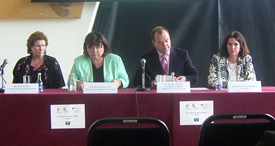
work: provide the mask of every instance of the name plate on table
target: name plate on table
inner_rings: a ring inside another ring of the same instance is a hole
[[[83,87],[84,85],[83,93],[117,93],[118,91],[117,87],[117,83],[115,82],[103,82],[89,83],[85,83],[84,81]]]
[[[11,84],[5,84],[5,88],[4,93],[7,94],[35,94],[39,93],[39,87],[37,83],[30,83],[26,84],[18,83],[15,83]]]
[[[214,101],[212,100],[207,100],[205,101],[180,101],[179,103],[180,109],[179,114],[180,112],[180,125],[201,125],[209,116],[213,115],[214,111]]]
[[[228,92],[262,92],[261,83],[261,81],[248,81],[244,82],[228,82]]]
[[[157,82],[157,93],[190,93],[190,82],[188,81],[184,82]]]
[[[50,115],[51,121],[51,129],[61,129],[80,128],[85,128],[85,104],[71,104],[65,105],[60,104],[62,105],[50,105],[50,109],[51,117]]]

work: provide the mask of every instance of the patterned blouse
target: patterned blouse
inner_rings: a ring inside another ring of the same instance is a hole
[[[65,86],[65,84],[61,70],[59,64],[55,58],[47,55],[44,55],[44,65],[42,65],[37,69],[33,68],[31,65],[32,55],[21,58],[18,62],[17,62],[14,68],[13,73],[14,78],[13,79],[13,83],[22,83],[23,81],[23,76],[25,75],[29,75],[31,79],[30,83],[36,83],[37,79],[37,74],[41,72],[41,76],[43,83],[44,88],[59,88]]]
[[[209,69],[208,84],[209,87],[215,87],[218,76],[218,70],[220,70],[221,74],[222,86],[223,88],[227,88],[229,77],[228,67],[229,63],[228,58],[224,57],[222,57],[218,54],[214,54],[211,60]],[[237,81],[256,81],[256,76],[254,68],[252,62],[252,58],[250,55],[246,55],[242,60],[239,56],[237,63]]]

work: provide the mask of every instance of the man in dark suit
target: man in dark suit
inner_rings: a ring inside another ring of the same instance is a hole
[[[154,87],[154,80],[157,75],[171,75],[171,71],[175,73],[176,80],[181,81],[190,81],[191,86],[199,81],[198,71],[194,66],[186,50],[177,48],[171,47],[171,42],[169,33],[166,28],[161,26],[157,26],[151,31],[152,43],[156,48],[142,55],[142,58],[146,59],[145,70],[146,74],[147,74],[145,83],[146,87]],[[142,84],[142,69],[140,64],[133,80],[133,85],[138,86]]]

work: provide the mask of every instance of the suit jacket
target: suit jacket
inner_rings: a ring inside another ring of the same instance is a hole
[[[198,71],[197,70],[193,64],[186,50],[177,48],[171,47],[170,52],[169,73],[174,72],[176,77],[181,76],[185,76],[187,81],[190,81],[190,84],[193,85],[199,81]],[[146,59],[145,69],[145,73],[147,74],[145,83],[148,88],[150,85],[151,80],[155,80],[156,75],[164,75],[158,53],[156,49],[154,49],[149,52],[142,55],[142,58]],[[138,86],[142,84],[142,69],[140,64],[133,79],[133,85]]]
[[[228,84],[229,77],[228,66],[229,63],[228,58],[220,56],[219,52],[218,54],[214,54],[211,60],[209,69],[208,84],[209,87],[214,87],[216,86],[216,82],[218,79],[218,71],[220,71],[221,75],[222,84],[222,88],[227,88]],[[239,56],[237,63],[237,80],[240,81],[256,81],[256,75],[253,64],[252,63],[252,58],[250,55],[246,55],[242,60]]]
[[[104,57],[103,70],[104,82],[110,82],[115,79],[120,79],[122,83],[122,88],[127,88],[129,84],[129,80],[128,75],[125,69],[122,59],[117,55],[110,53],[109,53]],[[91,77],[91,82],[93,82],[93,74],[92,62],[89,56],[88,56],[84,54],[74,59],[74,63],[72,68],[70,74],[73,73],[75,74],[75,79],[76,81],[83,80],[83,76],[85,76],[89,75]],[[69,86],[69,83],[71,79],[71,76],[69,76],[67,85]]]

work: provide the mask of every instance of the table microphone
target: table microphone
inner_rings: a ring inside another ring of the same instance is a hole
[[[142,70],[142,87],[137,88],[137,91],[149,91],[150,89],[151,88],[146,88],[145,85],[145,65],[146,61],[143,57],[140,61]]]
[[[4,74],[4,68],[6,65],[6,63],[7,65],[9,61],[7,60],[9,59],[4,59],[4,62],[3,63],[0,67],[0,73],[1,71],[0,75],[2,80],[2,84],[0,85],[2,85],[0,89],[0,92],[4,92],[4,81],[6,84],[6,82],[3,76]]]
[[[3,63],[0,67],[2,70],[6,65],[7,64],[9,63],[8,59],[4,59]]]

